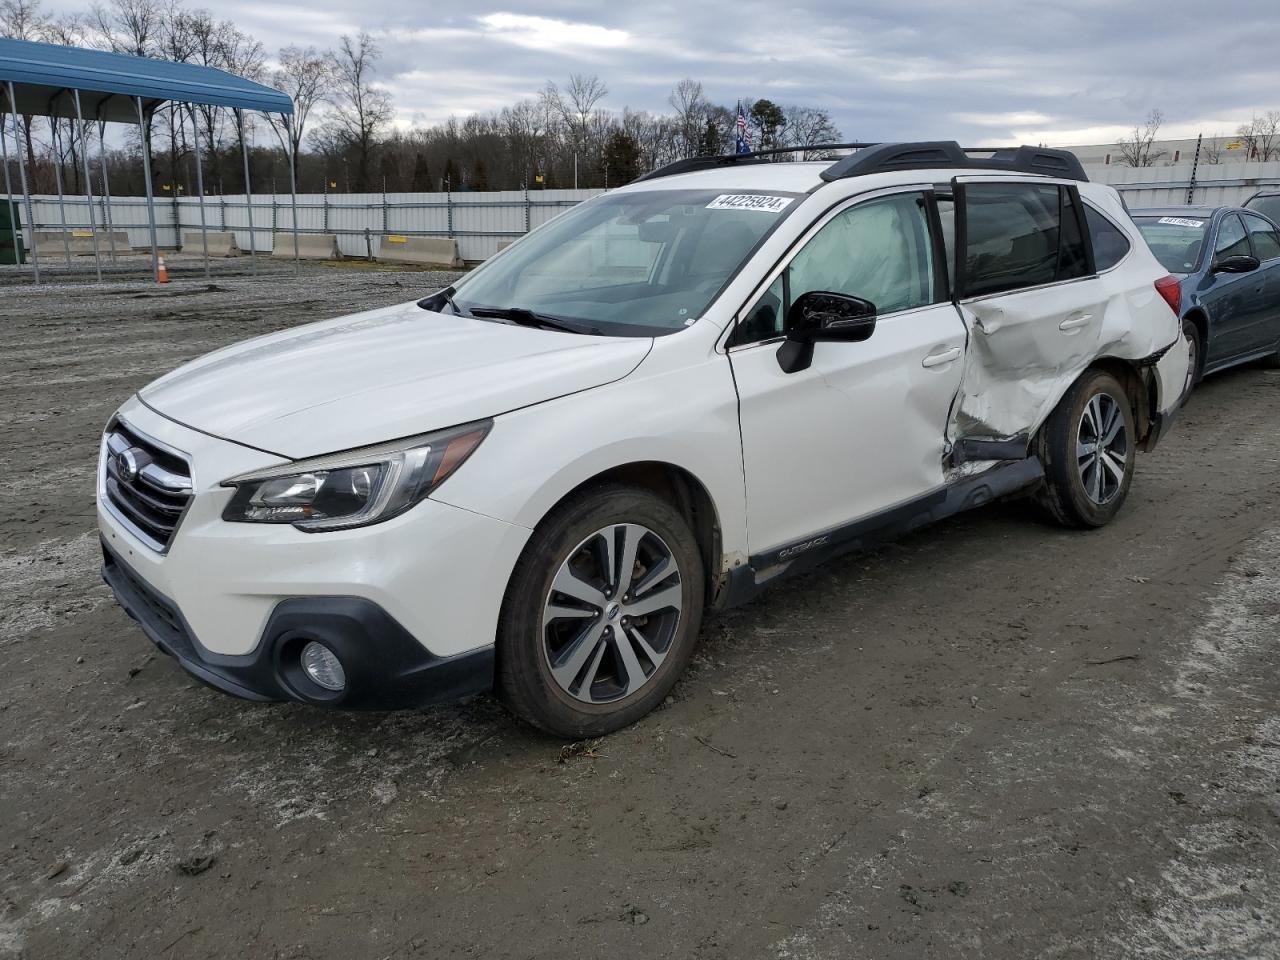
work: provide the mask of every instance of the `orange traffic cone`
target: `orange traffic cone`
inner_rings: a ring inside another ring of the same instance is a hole
[[[165,284],[169,283],[169,275],[163,257],[158,257],[157,270],[157,282],[160,284]]]

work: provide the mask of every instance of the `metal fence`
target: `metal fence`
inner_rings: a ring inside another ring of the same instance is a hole
[[[297,200],[299,233],[336,235],[340,251],[347,257],[378,257],[382,235],[455,237],[463,260],[480,261],[496,253],[500,242],[516,238],[602,190],[536,190],[483,192],[299,195]],[[278,239],[290,252],[293,215],[289,194],[253,194],[251,212],[243,195],[205,197],[204,214],[208,231],[233,231],[240,249],[247,254],[250,247],[250,211],[252,215],[253,250],[268,254]],[[200,253],[201,204],[196,197],[160,198],[156,202],[158,243],[168,249],[180,248],[187,233],[188,253]],[[111,197],[109,208],[101,197],[94,200],[94,219],[99,227],[126,231],[135,250],[150,249],[146,199],[138,197]],[[60,206],[57,196],[32,197],[35,230],[89,230],[90,220],[85,197],[65,197]],[[45,244],[39,254],[55,260],[64,254],[59,243]]]
[[[349,258],[379,257],[382,236],[456,237],[462,258],[476,263],[493,255],[501,242],[514,239],[602,190],[538,190],[484,192],[298,195],[298,226],[300,233],[336,235],[340,251]],[[1280,161],[1141,167],[1093,164],[1085,167],[1091,179],[1117,187],[1131,209],[1189,203],[1214,205],[1242,203],[1261,187],[1280,186]],[[250,210],[243,195],[205,197],[204,215],[209,231],[234,231],[240,250],[270,253],[277,238],[287,244],[294,224],[289,194],[253,195],[251,245]],[[201,204],[196,197],[159,197],[157,203],[158,244],[169,249],[182,248],[184,232],[190,242],[187,252],[200,253]],[[113,197],[109,202],[95,197],[94,222],[126,232],[135,251],[150,248],[146,201],[139,197]],[[35,224],[25,224],[29,230],[89,230],[90,220],[85,197],[32,197]],[[64,255],[60,243],[45,244],[39,253],[55,261]]]
[[[1085,169],[1092,180],[1112,185],[1120,192],[1131,209],[1147,207],[1185,205],[1189,203],[1212,206],[1241,204],[1260,188],[1280,186],[1280,161],[1244,162],[1194,165],[1190,163],[1162,166],[1137,168],[1117,165],[1087,165]]]

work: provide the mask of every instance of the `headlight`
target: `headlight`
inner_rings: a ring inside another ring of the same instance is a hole
[[[228,479],[223,485],[237,488],[222,517],[232,522],[289,523],[307,533],[356,527],[387,520],[412,508],[457,469],[483,440],[493,424],[488,420],[391,443],[305,460]]]

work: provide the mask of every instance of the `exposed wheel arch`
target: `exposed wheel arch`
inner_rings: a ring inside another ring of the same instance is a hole
[[[707,603],[710,603],[721,575],[722,560],[720,515],[705,484],[687,469],[665,461],[637,461],[611,467],[584,480],[554,503],[543,516],[548,515],[562,504],[590,488],[606,484],[623,484],[649,490],[679,509],[697,538],[706,576]]]
[[[1159,405],[1158,386],[1155,377],[1148,375],[1149,368],[1138,362],[1114,357],[1108,357],[1097,360],[1082,372],[1075,382],[1099,370],[1109,373],[1117,379],[1124,388],[1132,410],[1139,447],[1143,448]]]

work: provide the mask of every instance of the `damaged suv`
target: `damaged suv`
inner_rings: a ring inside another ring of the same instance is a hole
[[[111,418],[102,441],[97,496],[106,581],[153,641],[199,679],[239,697],[355,708],[412,707],[493,689],[518,715],[568,738],[597,735],[636,720],[662,701],[690,660],[705,610],[743,603],[771,582],[839,553],[1012,493],[1031,493],[1060,524],[1103,526],[1122,508],[1139,451],[1155,444],[1182,399],[1189,354],[1178,317],[1179,283],[1154,259],[1112,188],[1089,183],[1074,155],[1027,147],[979,155],[944,142],[868,146],[834,161],[769,163],[754,155],[685,160],[567,211],[445,290],[415,302],[286,330],[208,355],[145,387]]]

